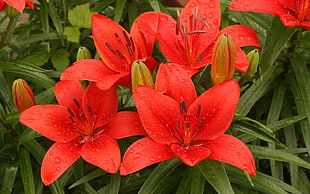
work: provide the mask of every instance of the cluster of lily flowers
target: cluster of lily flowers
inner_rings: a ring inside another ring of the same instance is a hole
[[[64,71],[54,89],[58,105],[34,105],[34,99],[30,88],[22,81],[17,82],[15,91],[20,91],[24,89],[22,98],[15,94],[16,106],[21,108],[20,122],[55,142],[48,150],[42,162],[41,175],[44,184],[48,185],[58,179],[79,157],[109,173],[119,172],[122,176],[134,173],[150,165],[176,157],[189,166],[193,166],[207,158],[232,164],[252,175],[256,175],[254,159],[250,151],[243,142],[231,135],[225,134],[233,119],[240,95],[240,86],[236,80],[232,79],[235,69],[245,73],[249,67],[249,61],[242,47],[249,46],[260,47],[257,35],[251,28],[241,25],[232,25],[220,30],[221,17],[219,0],[190,0],[176,20],[164,13],[146,12],[137,17],[129,32],[109,18],[99,14],[92,15],[92,34],[100,59],[80,59]],[[231,9],[246,11],[259,11],[279,15],[285,25],[309,28],[309,16],[308,1],[282,1],[260,0],[263,4],[253,0],[236,0],[232,2]],[[212,87],[198,96],[191,78],[211,63]],[[137,112],[129,111],[118,111],[117,84],[132,89],[133,97]],[[131,136],[142,137],[129,147],[122,157],[117,140]],[[170,62],[159,64],[152,56],[155,39],[159,43],[161,51]],[[90,82],[85,89],[80,81],[85,80]],[[157,68],[155,83],[152,78],[152,72]],[[278,12],[267,10],[277,7]],[[302,2],[306,8],[301,12]],[[0,0],[6,3],[12,2],[7,0]],[[29,101],[24,100],[27,93]]]

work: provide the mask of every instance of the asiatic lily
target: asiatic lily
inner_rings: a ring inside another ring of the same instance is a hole
[[[30,0],[0,0],[0,11],[1,11],[5,9],[5,4],[7,4],[12,7],[16,9],[17,11],[22,12],[24,10],[25,6],[30,8],[33,9],[34,9],[34,3]]]
[[[245,144],[236,138],[230,135],[224,134],[231,124],[239,98],[240,91],[238,83],[233,79],[228,80],[211,88],[198,97],[194,85],[187,72],[178,65],[179,64],[161,64],[157,76],[155,89],[145,86],[138,86],[134,91],[134,100],[143,126],[149,136],[138,140],[131,145],[124,154],[123,161],[120,168],[120,175],[126,175],[135,172],[149,165],[176,157],[180,159],[186,164],[190,166],[194,166],[204,159],[208,158],[229,163],[236,166],[255,176],[256,172],[253,156]]]
[[[32,90],[26,81],[22,79],[18,79],[14,81],[12,87],[12,93],[13,99],[15,106],[19,112],[21,112],[30,107],[36,104],[33,92]]]
[[[192,75],[200,71],[199,69],[211,63],[212,54],[212,50],[219,35],[224,33],[233,38],[237,48],[237,60],[236,69],[242,71],[246,71],[249,63],[244,52],[241,48],[242,47],[251,45],[260,48],[257,34],[249,27],[241,25],[233,25],[220,30],[221,17],[219,0],[190,0],[187,4],[182,12],[178,12],[178,18],[176,22],[171,16],[164,13],[152,12],[147,15],[154,21],[152,23],[146,22],[140,22],[141,29],[146,33],[154,37],[158,40],[160,47],[166,58],[175,63],[179,64]],[[153,23],[157,23],[157,26],[152,26]]]
[[[109,173],[114,173],[118,171],[120,163],[120,149],[116,140],[117,139],[135,135],[141,135],[145,134],[137,113],[128,111],[120,112],[117,113],[118,100],[117,99],[116,87],[111,87],[107,90],[102,90],[97,87],[95,83],[90,83],[85,90],[79,81],[71,80],[66,80],[57,83],[54,89],[59,105],[36,105],[22,112],[20,116],[20,122],[36,131],[42,135],[55,142],[48,150],[43,160],[41,168],[41,177],[44,184],[49,185],[64,173],[80,156],[89,163],[99,167]]]
[[[279,16],[281,20],[284,25],[290,27],[294,27],[299,26],[310,30],[310,4],[309,0],[253,0],[233,0],[229,8],[229,9],[239,11],[246,11],[261,12],[274,15]]]
[[[91,19],[92,23],[92,32],[95,45],[102,60],[92,59],[79,60],[70,67],[65,70],[61,76],[62,80],[72,79],[87,80],[96,82],[99,88],[103,89],[107,89],[116,83],[131,88],[131,66],[134,61],[138,60],[146,64],[151,72],[157,65],[155,59],[151,57],[154,44],[154,38],[149,36],[145,36],[140,30],[137,24],[142,20],[147,22],[149,21],[147,12],[137,17],[133,24],[129,34],[124,28],[109,18],[105,16],[97,14],[92,15]]]

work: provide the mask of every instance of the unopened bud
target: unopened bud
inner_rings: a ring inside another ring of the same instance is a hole
[[[215,85],[219,84],[228,79],[232,78],[236,64],[236,47],[234,42],[232,38],[229,36],[225,34],[221,34],[218,38],[212,51],[212,55],[211,74],[211,78],[214,85]]]
[[[249,61],[249,67],[247,71],[248,72],[240,72],[241,79],[247,81],[245,80],[249,80],[252,79],[255,75],[255,74],[257,71],[257,69],[259,61],[259,54],[257,49],[255,49],[253,50],[247,54],[247,57]]]
[[[26,109],[36,104],[35,103],[34,95],[30,87],[25,80],[21,79],[18,79],[13,82],[12,91],[13,99],[16,107],[19,112],[21,112]]]
[[[88,59],[92,59],[92,56],[89,50],[85,47],[80,47],[77,54],[77,59],[75,60],[79,61],[77,60]]]
[[[150,71],[146,65],[143,62],[139,61],[134,61],[131,68],[132,89],[133,90],[138,86],[148,86],[153,87],[154,82]]]
[[[11,18],[15,18],[19,13],[15,8],[7,4],[6,5],[6,6],[5,10],[7,15]]]

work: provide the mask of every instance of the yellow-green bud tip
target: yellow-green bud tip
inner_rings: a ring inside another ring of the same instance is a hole
[[[77,59],[75,60],[79,61],[77,60],[87,59],[91,59],[92,57],[92,56],[89,50],[85,47],[80,47],[77,54]]]
[[[132,90],[133,90],[138,86],[148,86],[153,87],[154,82],[150,71],[146,65],[142,62],[137,60],[138,61],[134,61],[131,68],[131,74],[132,86]]]

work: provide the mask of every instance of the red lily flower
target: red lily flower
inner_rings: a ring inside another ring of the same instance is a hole
[[[4,10],[5,8],[5,4],[7,4],[15,8],[17,11],[22,12],[24,10],[25,6],[30,7],[28,8],[34,9],[34,3],[32,1],[28,0],[0,0],[0,11]]]
[[[274,15],[279,16],[281,20],[284,25],[290,27],[294,27],[299,26],[310,30],[310,4],[309,0],[258,0],[260,1],[252,0],[234,0],[230,5],[229,9],[239,11],[248,11],[261,12]]]
[[[237,47],[237,60],[236,69],[242,71],[246,71],[249,63],[245,54],[240,47],[251,45],[260,48],[257,35],[251,28],[241,25],[235,25],[219,30],[221,21],[220,5],[218,0],[190,0],[181,13],[178,12],[178,20],[176,21],[170,16],[164,13],[151,12],[153,13],[148,15],[152,17],[153,23],[158,23],[155,29],[146,22],[140,22],[140,28],[146,33],[156,37],[160,45],[161,50],[170,61],[180,64],[185,69],[192,75],[198,72],[201,67],[211,64],[212,53],[212,49],[218,36],[224,33],[232,37]]]
[[[80,82],[73,80],[66,80],[57,83],[54,88],[57,99],[60,105],[37,105],[23,111],[20,116],[20,122],[36,131],[46,137],[56,142],[48,150],[43,160],[41,168],[41,177],[44,184],[49,185],[62,175],[65,170],[69,167],[81,156],[86,161],[110,173],[117,173],[120,163],[120,150],[116,139],[122,138],[134,135],[141,135],[145,134],[137,113],[126,111],[117,113],[117,98],[116,87],[111,87],[107,90],[100,90],[95,83],[90,83],[85,91]]]
[[[135,142],[129,147],[124,156],[120,169],[121,175],[126,175],[137,171],[149,165],[175,157],[179,157],[186,165],[193,166],[207,158],[229,163],[238,167],[253,175],[256,174],[255,166],[253,156],[245,144],[233,136],[224,134],[231,124],[239,98],[240,90],[237,82],[233,79],[228,80],[211,88],[197,98],[197,96],[194,85],[188,73],[177,64],[162,64],[159,69],[155,89],[145,86],[139,86],[134,91],[134,100],[143,126],[149,136],[141,139]]]
[[[122,27],[107,17],[102,15],[96,14],[92,15],[92,28],[94,43],[102,60],[90,59],[80,60],[75,63],[64,71],[61,77],[62,80],[69,79],[74,79],[87,80],[97,82],[98,87],[102,89],[107,89],[116,83],[131,88],[131,80],[130,76],[131,66],[134,61],[138,60],[145,63],[151,71],[157,66],[155,59],[151,57],[153,48],[154,39],[155,38],[143,35],[137,25],[141,20],[145,21],[149,21],[147,12],[137,17],[132,26],[130,34]]]

